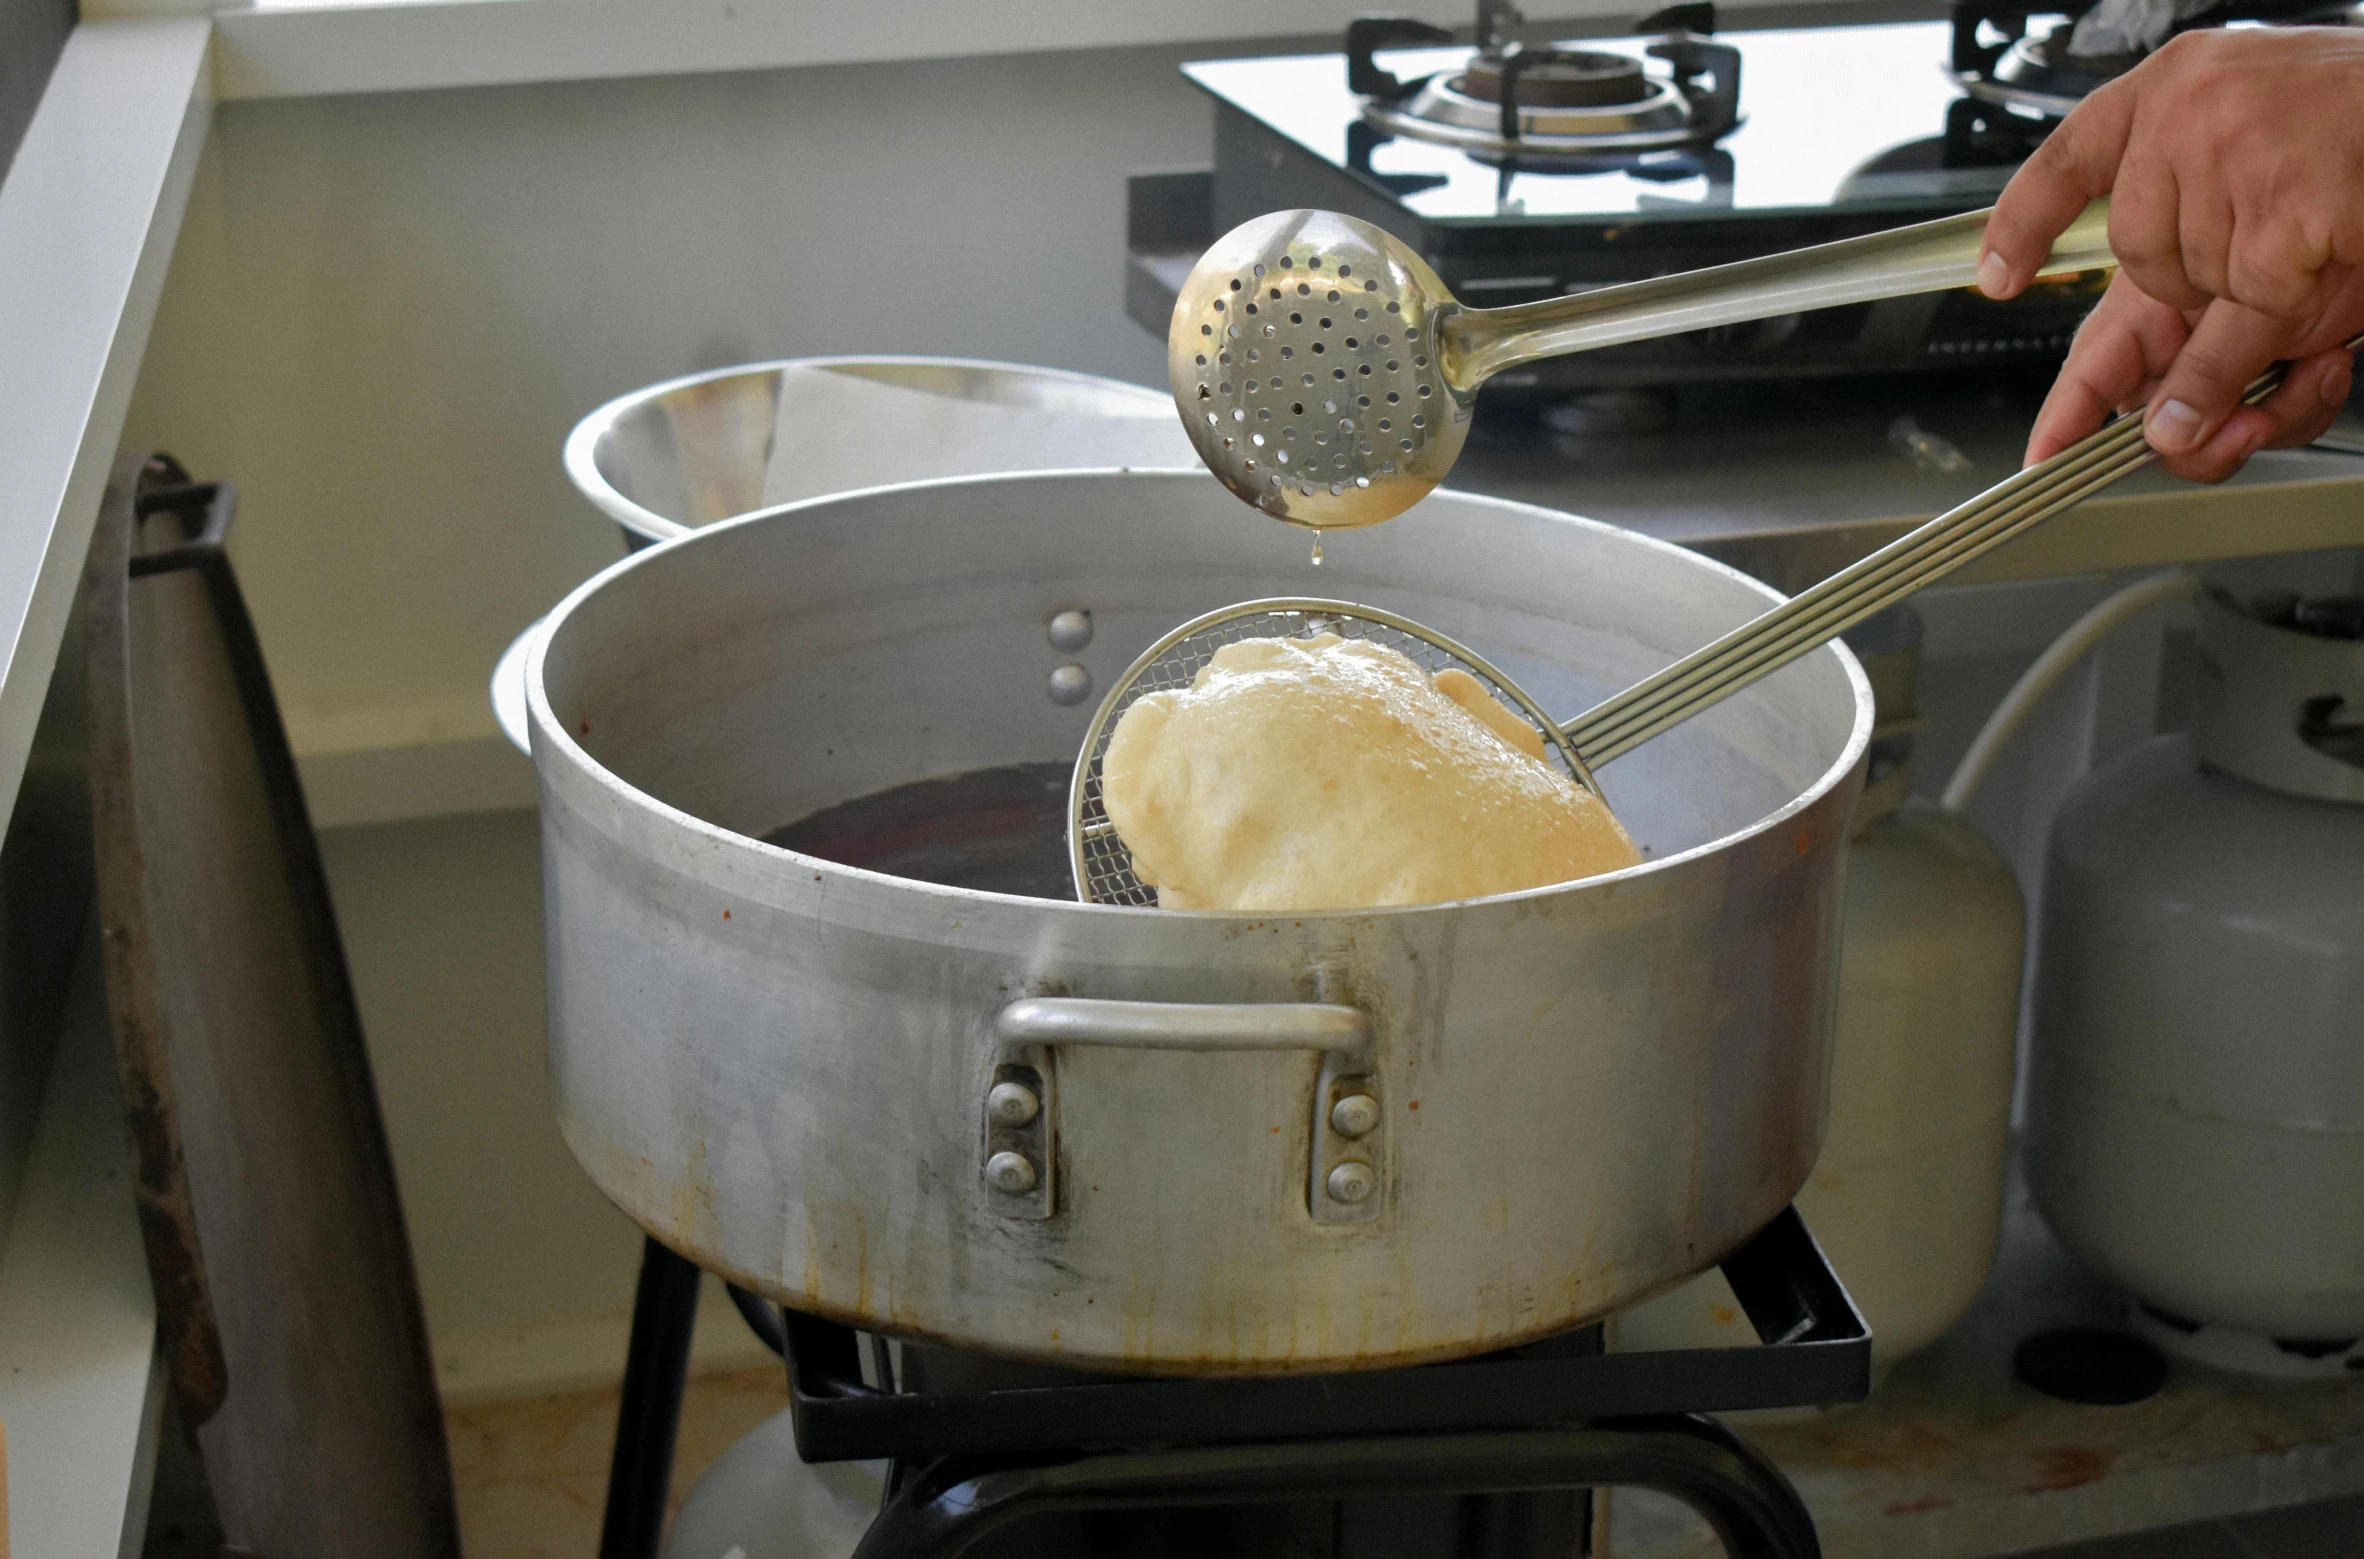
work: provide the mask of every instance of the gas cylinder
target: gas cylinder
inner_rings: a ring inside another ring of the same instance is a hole
[[[2165,1348],[2227,1367],[2277,1375],[2331,1374],[2364,1357],[2364,957],[2364,600],[2239,599],[2210,587],[2199,601],[2199,701],[2192,735],[2159,737],[2085,778],[2064,803],[2050,839],[2030,1055],[2027,1158],[2033,1196],[2052,1229],[2076,1256],[2134,1297],[2133,1324]]]
[[[1874,686],[1877,719],[1869,774],[1848,855],[1827,1127],[1817,1166],[1796,1204],[1872,1328],[1875,1377],[1946,1330],[1972,1303],[1993,1265],[2003,1202],[2025,924],[2017,880],[1992,847],[1960,817],[1910,798],[1920,626],[1908,607],[1884,614],[1848,636]],[[1718,1273],[1620,1316],[1617,1346],[1628,1349],[1741,1343],[1749,1332]]]

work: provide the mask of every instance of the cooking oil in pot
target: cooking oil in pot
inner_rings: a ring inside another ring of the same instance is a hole
[[[829,807],[764,835],[765,842],[825,860],[931,884],[1044,899],[1071,900],[1075,897],[1067,847],[1067,814],[1071,761],[998,766],[904,784]]]

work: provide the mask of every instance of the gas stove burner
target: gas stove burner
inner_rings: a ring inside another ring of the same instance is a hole
[[[1982,101],[2049,119],[2063,118],[2089,93],[2133,68],[2145,56],[2133,53],[2086,56],[2071,53],[2074,20],[2063,21],[2039,34],[2028,32],[2026,16],[2011,16],[1998,21],[1974,5],[1957,8],[1953,73],[1966,92]],[[1979,22],[1988,21],[2018,35],[2002,43],[1980,43]]]
[[[1413,18],[1364,18],[1351,25],[1341,54],[1193,62],[1183,68],[1215,107],[1211,169],[1137,176],[1128,199],[1127,311],[1162,341],[1180,280],[1217,235],[1266,212],[1305,207],[1340,211],[1377,224],[1412,245],[1464,301],[1501,306],[1763,255],[1987,206],[2057,119],[1965,96],[1946,71],[1958,26],[1936,21],[1717,32],[1707,5],[1687,5],[1640,19],[1630,35],[1550,45],[1492,4],[1481,19],[1480,44]],[[1695,333],[1537,363],[1487,393],[1559,396],[1604,389],[2054,364],[2095,296],[2091,287],[2037,288],[2004,305],[1967,291],[1815,313],[1743,331]],[[1996,57],[2027,32],[2025,10],[1969,37]],[[1747,67],[1748,113],[1738,113],[1742,62]]]
[[[1524,106],[1538,109],[1624,107],[1641,104],[1670,90],[1665,84],[1651,81],[1640,62],[1627,55],[1597,50],[1553,49],[1474,57],[1465,71],[1446,84],[1454,93],[1498,106],[1504,99],[1503,81],[1512,71],[1523,69],[1513,92]]]
[[[1349,82],[1363,97],[1364,120],[1389,133],[1449,145],[1488,162],[1515,160],[1524,166],[1568,164],[1566,171],[1591,171],[1586,164],[1605,155],[1709,144],[1738,123],[1739,53],[1680,30],[1646,51],[1671,66],[1668,75],[1652,74],[1636,56],[1608,50],[1510,45],[1482,50],[1461,67],[1406,84],[1376,66],[1372,56],[1377,48],[1433,39],[1432,29],[1414,33],[1392,18],[1355,23],[1348,33]]]
[[[2065,116],[2087,95],[2139,65],[2150,51],[2077,53],[2072,46],[2078,23],[2094,5],[2088,0],[2061,6],[2051,11],[2013,8],[2011,0],[1956,0],[1953,16],[1952,74],[1966,92],[1985,102],[2054,121]],[[2324,4],[2322,0],[2232,0],[2179,18],[2167,35],[2239,21],[2303,25],[2356,25],[2360,7],[2345,3]],[[2031,17],[2054,13],[2065,18],[2040,31],[2030,30]]]

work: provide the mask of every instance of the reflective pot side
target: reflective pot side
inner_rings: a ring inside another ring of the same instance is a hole
[[[1171,622],[1223,601],[1305,587],[1303,556],[1205,478],[1137,473],[987,479],[850,495],[722,526],[618,566],[570,600],[533,674],[536,760],[542,771],[553,1079],[567,1139],[597,1183],[645,1227],[706,1265],[803,1308],[959,1346],[1153,1372],[1350,1368],[1466,1353],[1565,1328],[1716,1261],[1788,1201],[1810,1168],[1820,1132],[1841,844],[1869,725],[1869,695],[1850,656],[1826,649],[1608,771],[1604,784],[1658,858],[1614,879],[1461,905],[1276,919],[1111,910],[929,887],[798,856],[747,837],[822,805],[927,775],[1071,753],[1087,713],[1044,698],[1042,624],[1070,606],[1094,611],[1093,672],[1104,678]],[[1762,608],[1763,589],[1680,550],[1549,512],[1441,493],[1413,516],[1334,548],[1322,588],[1410,613],[1483,643],[1555,708],[1573,709]],[[1057,1119],[1052,1216],[1015,1218],[982,1174],[1002,1008],[1029,994],[1182,1002],[1347,1002],[1371,1018],[1377,1190],[1366,1222],[1320,1224],[1308,1212],[1322,1057],[1306,1052],[1191,1054],[1062,1046],[1043,1060]]]

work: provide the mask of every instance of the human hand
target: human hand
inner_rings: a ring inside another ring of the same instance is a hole
[[[2260,446],[2304,442],[2330,420],[2321,397],[2346,386],[2349,369],[2329,356],[2364,327],[2364,35],[2330,27],[2185,33],[2078,106],[2011,180],[1988,227],[1980,286],[1992,297],[2012,297],[2031,280],[2051,241],[2093,197],[2112,193],[2111,241],[2122,269],[2079,337],[2029,445],[2037,459],[2096,427],[2111,408],[2150,402],[2145,434],[2169,470],[2200,480],[2222,480]],[[2294,359],[2292,378],[2265,408],[2240,409],[2241,388],[2276,358]]]
[[[2146,433],[2165,469],[2190,480],[2215,483],[2231,476],[2260,448],[2294,448],[2323,435],[2347,399],[2352,381],[2352,357],[2341,345],[2303,355],[2284,344],[2279,322],[2221,298],[2198,310],[2178,310],[2151,297],[2121,271],[2077,333],[2066,361],[2036,420],[2024,459],[2032,465],[2100,427],[2112,413],[2154,406]],[[2218,406],[2225,409],[2196,442],[2169,450],[2160,423],[2178,397],[2188,406]],[[2256,407],[2239,405],[2247,381],[2278,358],[2293,358],[2283,385]],[[2253,357],[2227,357],[2211,340],[2250,342]]]

